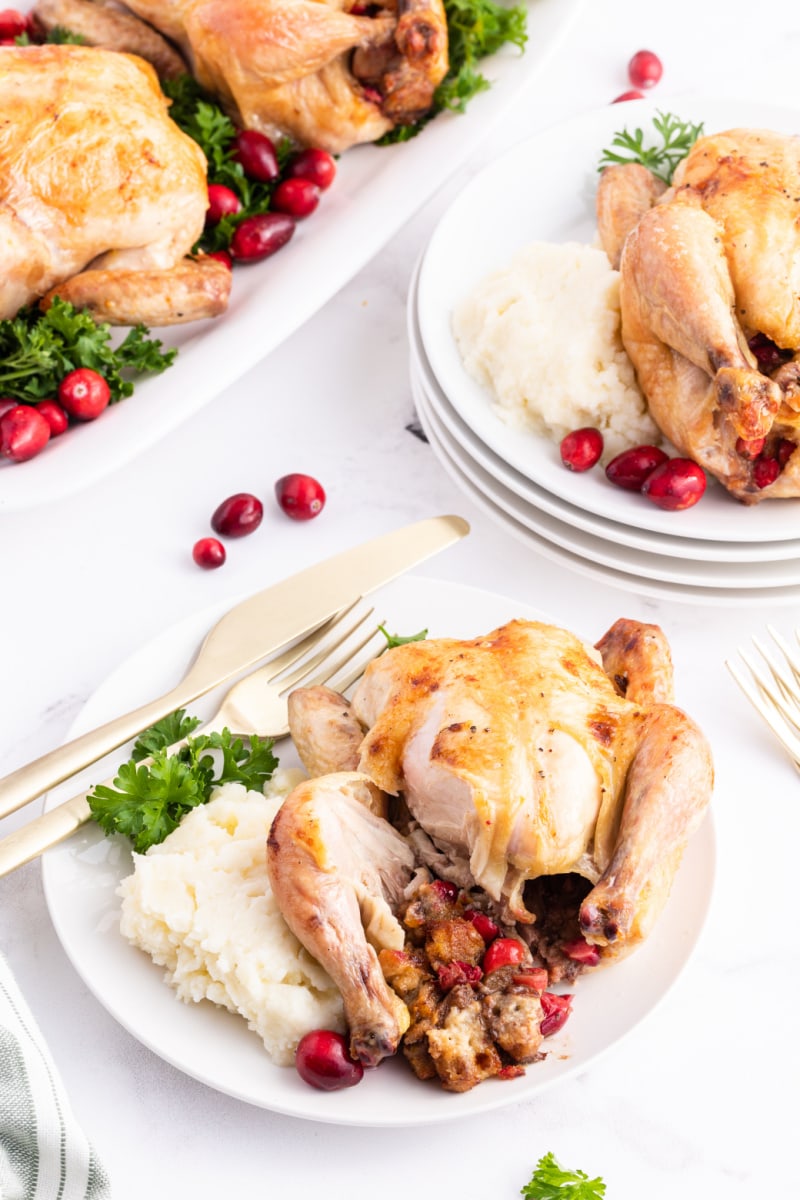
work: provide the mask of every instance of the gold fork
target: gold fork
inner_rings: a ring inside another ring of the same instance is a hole
[[[308,637],[263,667],[238,681],[224,696],[213,716],[190,736],[220,731],[226,727],[239,736],[256,736],[278,740],[289,734],[287,701],[288,693],[299,685],[312,686],[336,681],[337,690],[344,691],[360,677],[369,661],[377,655],[381,647],[377,642],[371,651],[363,654],[374,640],[382,636],[376,623],[370,620],[374,613],[374,607],[359,615],[353,613],[361,601],[356,601]],[[0,876],[7,874],[71,835],[91,817],[87,792],[83,791],[0,840]],[[169,748],[173,752],[185,743],[180,741]],[[113,786],[113,778],[104,782]],[[369,621],[369,632],[363,633]]]
[[[753,644],[763,660],[762,664],[739,648],[738,652],[750,674],[746,676],[736,661],[726,660],[726,666],[748,699],[770,728],[796,767],[800,769],[800,683],[800,654],[769,624],[767,631],[780,652],[780,658],[757,637],[752,638]],[[795,630],[795,639],[800,647],[800,631]]]

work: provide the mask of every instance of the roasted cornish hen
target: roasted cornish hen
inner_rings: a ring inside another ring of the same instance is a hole
[[[719,479],[730,493],[745,503],[800,494],[800,365],[800,138],[760,130],[737,129],[699,139],[676,170],[672,186],[667,191],[639,164],[616,165],[603,172],[596,201],[600,236],[612,264],[620,268],[622,338],[655,421],[674,445]]]
[[[592,650],[561,628],[516,620],[475,641],[436,639],[395,647],[370,664],[351,702],[324,688],[295,692],[289,718],[298,749],[309,771],[340,769],[308,780],[288,797],[273,824],[267,849],[271,884],[286,921],[307,949],[323,964],[342,991],[354,1054],[370,1065],[395,1052],[409,1019],[381,974],[377,954],[404,950],[404,934],[396,916],[421,865],[461,888],[477,889],[499,923],[515,928],[556,972],[580,944],[585,962],[611,960],[628,952],[647,936],[666,900],[683,852],[711,797],[712,767],[709,749],[698,727],[672,703],[672,667],[667,642],[658,628],[621,619]],[[539,880],[561,878],[564,887],[550,896],[536,891]],[[388,795],[393,824],[382,816],[381,804]]]

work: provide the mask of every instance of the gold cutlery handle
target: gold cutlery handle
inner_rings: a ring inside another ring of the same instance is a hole
[[[91,815],[86,793],[80,793],[0,840],[0,878],[36,857],[50,847],[67,838],[89,819]]]

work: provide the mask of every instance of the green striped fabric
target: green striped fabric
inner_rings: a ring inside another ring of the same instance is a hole
[[[18,988],[5,958],[0,953],[0,1200],[112,1200],[107,1177],[74,1117],[57,1071],[37,1025]]]

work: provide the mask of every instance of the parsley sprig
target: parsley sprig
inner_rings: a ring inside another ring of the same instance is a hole
[[[589,1179],[586,1173],[580,1170],[572,1171],[562,1168],[552,1153],[548,1153],[540,1159],[529,1183],[521,1189],[521,1195],[531,1200],[602,1200],[606,1192],[606,1186],[601,1178]]]
[[[76,309],[68,302],[55,298],[46,314],[34,308],[22,309],[15,318],[0,320],[0,394],[29,404],[56,395],[59,383],[68,372],[79,367],[88,367],[103,375],[109,385],[112,403],[130,395],[135,388],[131,376],[147,373],[154,374],[162,372],[172,363],[177,353],[176,349],[162,350],[162,343],[149,335],[146,325],[138,325],[131,329],[119,346],[112,347],[110,325],[96,322],[88,313]]]
[[[228,782],[238,782],[253,790],[261,790],[279,764],[272,751],[273,742],[253,736],[246,740],[233,734],[226,728],[219,732],[190,736],[200,721],[180,709],[144,732],[135,744],[130,759],[119,767],[112,786],[100,784],[87,796],[93,818],[107,834],[121,833],[130,839],[136,852],[143,853],[151,846],[160,842],[178,826],[183,816],[192,809],[208,801],[214,788]],[[173,750],[175,742],[185,742]]]
[[[402,636],[395,634],[390,634],[384,625],[379,625],[378,628],[385,638],[387,643],[385,650],[426,639],[428,634],[428,629],[426,628],[414,634],[406,636]]]
[[[658,112],[651,121],[660,140],[656,145],[645,144],[645,133],[640,127],[630,131],[626,128],[614,135],[611,146],[625,153],[620,153],[610,148],[604,149],[598,167],[598,171],[609,165],[634,162],[642,164],[668,186],[671,182],[675,169],[704,131],[703,122],[696,124],[681,121],[675,114]]]

